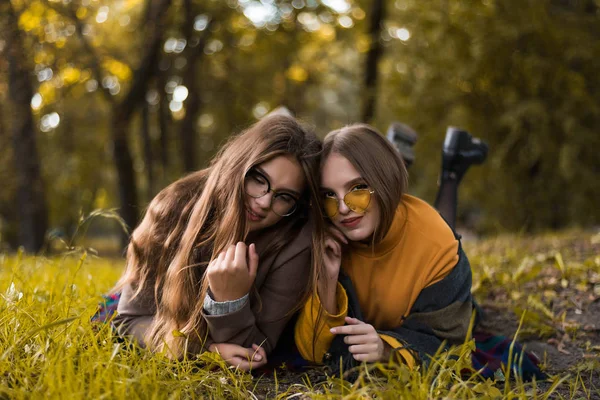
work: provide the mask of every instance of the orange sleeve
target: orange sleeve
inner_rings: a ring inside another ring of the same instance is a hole
[[[330,332],[330,329],[334,327],[344,325],[346,316],[348,311],[348,297],[342,285],[338,281],[337,285],[336,294],[337,309],[341,311],[335,315],[329,314],[322,305],[318,295],[315,292],[305,304],[300,314],[295,326],[295,342],[298,349],[303,358],[311,362],[321,363],[324,355],[330,347],[335,335]]]
[[[402,348],[403,346],[398,340],[391,336],[383,334],[380,334],[381,339],[384,341],[394,349],[400,348],[400,350],[395,350],[402,356],[395,359],[400,362],[404,361],[409,368],[412,369],[416,366],[416,361],[411,352],[407,349]]]

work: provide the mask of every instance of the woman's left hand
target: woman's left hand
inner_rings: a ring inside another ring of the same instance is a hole
[[[219,343],[209,345],[209,351],[220,354],[223,359],[231,366],[246,371],[259,368],[263,366],[267,363],[267,357],[265,349],[253,343],[252,348],[247,348],[231,343]]]
[[[207,267],[206,275],[214,300],[220,302],[236,300],[246,295],[254,282],[257,272],[259,257],[254,244],[247,246],[244,242],[239,242],[235,245],[229,246],[227,250],[219,254],[218,258],[212,260]]]
[[[367,362],[387,361],[386,358],[389,357],[389,346],[381,338],[373,326],[355,318],[347,317],[345,319],[347,325],[332,328],[330,333],[346,335],[344,342],[349,345],[349,351],[353,354],[353,358],[358,361]]]

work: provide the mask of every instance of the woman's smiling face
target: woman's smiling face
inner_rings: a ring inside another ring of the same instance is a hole
[[[255,167],[260,174],[260,181],[279,194],[278,199],[274,199],[275,194],[271,191],[258,198],[245,194],[246,217],[249,225],[249,232],[257,231],[272,226],[284,218],[273,211],[274,201],[293,203],[295,199],[298,200],[305,188],[305,180],[303,171],[299,163],[293,156],[287,155],[280,155]]]
[[[365,212],[358,212],[351,210],[343,200],[345,195],[353,190],[370,189],[360,174],[348,159],[338,153],[330,153],[321,167],[321,193],[324,198],[331,197],[337,198],[338,202],[337,214],[330,218],[335,227],[341,230],[344,235],[350,240],[355,241],[364,241],[371,238],[379,222],[380,216],[379,206],[375,200],[375,194],[371,194],[371,199]]]

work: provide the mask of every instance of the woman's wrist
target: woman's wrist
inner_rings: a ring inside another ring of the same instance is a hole
[[[330,314],[334,315],[338,313],[337,306],[337,300],[336,296],[337,286],[337,280],[332,280],[328,279],[323,281],[319,282],[318,292],[320,299],[321,303],[326,311]]]

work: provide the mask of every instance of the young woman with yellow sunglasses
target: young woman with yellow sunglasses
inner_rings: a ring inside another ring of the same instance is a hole
[[[434,208],[418,198],[406,194],[408,176],[404,162],[394,147],[372,127],[357,123],[329,133],[325,138],[321,164],[321,195],[325,213],[331,223],[330,234],[325,243],[324,261],[326,273],[318,278],[318,292],[307,302],[298,319],[295,330],[296,344],[303,357],[314,362],[323,362],[336,366],[351,367],[357,362],[387,361],[393,358],[412,366],[428,361],[428,356],[435,353],[445,339],[448,343],[462,342],[467,332],[473,308],[471,293],[471,272],[469,262],[460,245],[459,237]]]

